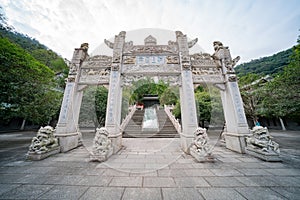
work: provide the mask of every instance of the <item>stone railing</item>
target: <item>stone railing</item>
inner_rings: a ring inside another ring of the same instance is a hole
[[[137,110],[136,105],[134,105],[129,108],[130,111],[127,115],[122,122],[121,126],[120,127],[121,130],[123,131],[126,127],[132,117],[136,110]]]
[[[171,121],[173,125],[179,134],[182,132],[180,123],[179,122],[172,113],[172,112],[170,111],[174,109],[174,105],[164,105],[164,109],[167,115]]]

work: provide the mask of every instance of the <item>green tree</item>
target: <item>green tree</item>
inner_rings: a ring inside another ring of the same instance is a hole
[[[203,127],[207,126],[205,122],[209,123],[211,118],[211,111],[212,109],[211,104],[211,100],[209,92],[205,90],[201,87],[196,88],[195,97],[197,107],[198,115],[199,118],[198,121],[202,127]]]
[[[272,75],[283,71],[283,68],[288,65],[290,61],[290,57],[292,53],[292,48],[283,51],[275,54],[271,56],[261,58],[252,60],[250,62],[241,64],[235,67],[235,70],[238,75],[243,76],[248,74],[249,73],[253,73],[263,75]]]
[[[263,78],[262,79],[259,75],[252,73],[250,73],[246,75],[239,78],[239,83],[240,91],[246,116],[254,122],[258,119],[259,111],[261,108],[261,102],[263,97],[262,94],[262,90],[264,90],[264,86],[265,82]]]
[[[291,64],[287,67],[285,67],[284,72],[275,77],[273,80],[266,85],[266,89],[264,94],[265,96],[262,103],[264,108],[262,113],[262,115],[280,117],[280,118],[285,117],[290,117],[296,120],[300,123],[299,118],[300,120],[300,100],[299,102],[300,96],[300,65]]]
[[[178,89],[170,87],[169,87],[167,88],[166,88],[162,94],[161,93],[159,100],[160,98],[160,104],[163,105],[175,105],[179,97],[178,90]]]
[[[56,73],[64,71],[67,67],[67,66],[63,59],[56,54],[56,53],[51,50],[47,49],[36,49],[31,51],[31,54],[34,58],[50,68],[51,69]]]
[[[195,89],[195,97],[198,121],[200,124],[200,126],[204,127],[211,123],[212,114],[215,118],[212,123],[216,124],[219,123],[223,123],[224,121],[223,112],[221,104],[220,93],[218,89],[205,87],[200,86]],[[177,98],[175,106],[173,110],[173,114],[176,118],[181,119],[181,114],[180,99]]]
[[[280,119],[284,117],[288,117],[293,119],[300,123],[300,100],[299,102],[300,96],[300,41],[298,38],[298,43],[293,49],[293,53],[291,57],[291,61],[287,67],[285,67],[283,72],[276,75],[274,79],[266,84],[265,90],[263,90],[264,100],[263,98],[262,105],[263,109],[262,109],[260,114],[264,116],[273,117],[279,117]]]
[[[161,79],[158,83],[153,82],[155,81],[147,77],[147,79],[142,79],[136,82],[135,81],[130,89],[130,90],[134,92],[131,93],[130,103],[138,102],[142,102],[143,96],[149,94],[156,95],[160,98],[165,91],[169,86],[166,82],[165,84]]]
[[[211,102],[211,110],[210,112],[211,118],[209,122],[210,125],[213,126],[218,127],[222,127],[224,124],[225,119],[224,118],[223,108],[222,103],[220,90],[217,88],[213,86],[208,86]]]
[[[28,53],[17,45],[13,44],[5,38],[0,38],[0,90],[2,94],[0,95],[1,109],[0,118],[2,122],[9,122],[12,118],[19,117],[30,120],[35,123],[42,124],[47,123],[58,109],[61,94],[53,89],[55,85],[53,71],[46,66],[37,61]]]
[[[80,116],[79,121],[81,122],[90,123],[88,122],[93,122],[95,128],[104,126],[105,124],[106,111],[107,103],[108,91],[104,86],[96,87],[91,86],[84,90],[84,92],[80,111]]]
[[[181,108],[180,101],[181,100],[177,99],[175,106],[172,112],[176,119],[181,119]]]
[[[108,92],[107,88],[103,87],[105,86],[101,86],[97,88],[95,96],[95,102],[96,112],[97,120],[99,124],[101,127],[105,125],[106,111],[107,106]]]

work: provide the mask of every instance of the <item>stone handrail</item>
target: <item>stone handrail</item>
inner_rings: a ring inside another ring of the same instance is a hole
[[[167,115],[171,121],[173,125],[179,134],[182,132],[180,123],[179,122],[172,113],[171,110],[172,108],[173,110],[174,106],[164,105],[164,109]]]
[[[132,117],[136,110],[137,110],[136,105],[132,106],[128,109],[132,109],[130,111],[124,119],[120,127],[121,130],[123,131],[126,127]]]

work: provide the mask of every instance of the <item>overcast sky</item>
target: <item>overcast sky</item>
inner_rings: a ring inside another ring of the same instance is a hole
[[[233,57],[238,55],[242,58],[240,63],[279,52],[289,48],[296,44],[297,38],[300,33],[300,0],[0,0],[0,4],[3,8],[9,24],[15,27],[17,31],[24,33],[38,40],[67,59],[71,59],[74,48],[78,48],[82,42],[89,42],[90,52],[103,43],[103,39],[109,39],[123,30],[128,31],[144,28],[154,28],[165,29],[173,31],[180,30],[190,38],[198,38],[198,44],[208,53],[213,54],[212,42],[216,40],[222,41],[225,46],[229,46]],[[169,40],[175,40],[175,34],[170,36]]]

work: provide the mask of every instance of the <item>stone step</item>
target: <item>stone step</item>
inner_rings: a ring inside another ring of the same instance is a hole
[[[169,133],[171,134],[163,134],[159,132],[160,133],[129,133],[131,134],[124,132],[123,135],[124,138],[178,138],[179,136],[179,134]]]
[[[148,131],[142,130],[142,126],[144,114],[144,110],[137,110],[132,117],[128,124],[123,133],[123,137],[132,137],[130,138],[137,137],[143,137],[148,138],[146,137],[157,138],[164,138],[164,137],[168,138],[179,137],[179,135],[164,110],[156,110],[159,129],[158,131]]]

